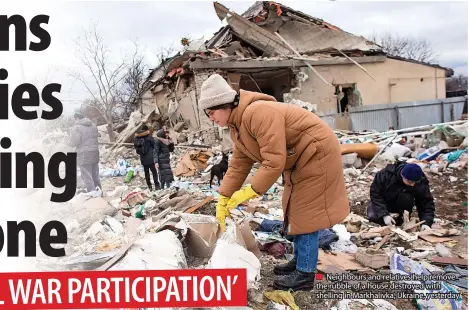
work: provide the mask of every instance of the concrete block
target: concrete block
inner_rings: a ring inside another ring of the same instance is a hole
[[[342,161],[343,165],[348,166],[349,166],[353,165],[356,160],[357,160],[358,156],[358,154],[356,153],[350,153],[352,154],[348,154],[342,155]]]
[[[381,249],[378,250],[362,248],[359,248],[355,255],[355,259],[359,262],[365,266],[375,269],[383,268],[384,267],[389,266],[390,260],[389,262],[389,257],[385,251]]]

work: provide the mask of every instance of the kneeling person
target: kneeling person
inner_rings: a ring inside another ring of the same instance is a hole
[[[419,219],[426,222],[421,226],[421,230],[429,229],[433,223],[435,210],[435,203],[429,187],[429,183],[422,170],[418,164],[397,163],[388,165],[376,174],[370,189],[370,202],[367,209],[367,216],[370,221],[383,225],[391,226],[396,225],[400,226],[403,222],[403,214],[406,209],[411,214],[415,204],[417,210]],[[398,213],[399,217],[395,220],[390,215],[390,213]]]

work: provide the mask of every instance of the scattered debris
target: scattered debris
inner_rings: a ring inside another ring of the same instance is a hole
[[[389,258],[385,251],[372,249],[359,248],[356,254],[355,255],[355,259],[363,265],[371,268],[376,269],[382,268],[389,265]]]

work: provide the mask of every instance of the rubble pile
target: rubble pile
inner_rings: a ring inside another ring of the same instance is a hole
[[[127,144],[113,149],[111,159],[99,163],[103,191],[77,195],[66,207],[57,208],[51,204],[49,214],[63,219],[69,233],[65,259],[44,258],[38,261],[38,270],[95,270],[210,268],[248,268],[249,304],[250,309],[307,309],[311,304],[324,306],[324,299],[316,299],[311,292],[290,293],[274,291],[270,286],[273,279],[272,267],[293,257],[293,239],[283,235],[282,178],[277,181],[266,194],[239,206],[231,211],[227,232],[221,232],[215,217],[218,183],[209,186],[210,169],[222,159],[221,148],[177,147],[171,155],[171,165],[176,179],[169,189],[150,192],[145,185],[144,173],[133,147]],[[336,132],[342,148],[344,174],[352,212],[342,223],[320,232],[320,247],[318,272],[324,274],[348,273],[357,274],[382,274],[408,271],[402,269],[403,264],[424,272],[465,274],[458,281],[444,282],[444,290],[467,294],[467,220],[467,161],[467,146],[460,127],[436,126],[427,130],[426,136],[420,132],[363,134]],[[437,206],[435,223],[430,230],[420,232],[417,214],[406,215],[402,227],[380,227],[365,218],[365,209],[374,175],[388,163],[396,160],[418,163],[424,170],[430,182]],[[381,303],[387,309],[416,307],[411,302],[401,306],[394,300],[363,300],[374,304]],[[342,305],[353,305],[357,300],[333,300],[328,300],[328,307],[342,309]],[[433,309],[432,301],[416,300],[417,304]],[[245,185],[260,166],[255,164]],[[449,209],[456,203],[460,207],[453,212]],[[42,199],[39,192],[36,199]]]

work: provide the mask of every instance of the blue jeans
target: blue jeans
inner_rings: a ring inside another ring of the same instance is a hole
[[[300,271],[309,273],[316,272],[318,260],[319,248],[319,231],[314,232],[306,234],[298,235],[293,236],[294,241],[294,255],[297,261],[296,269]]]

